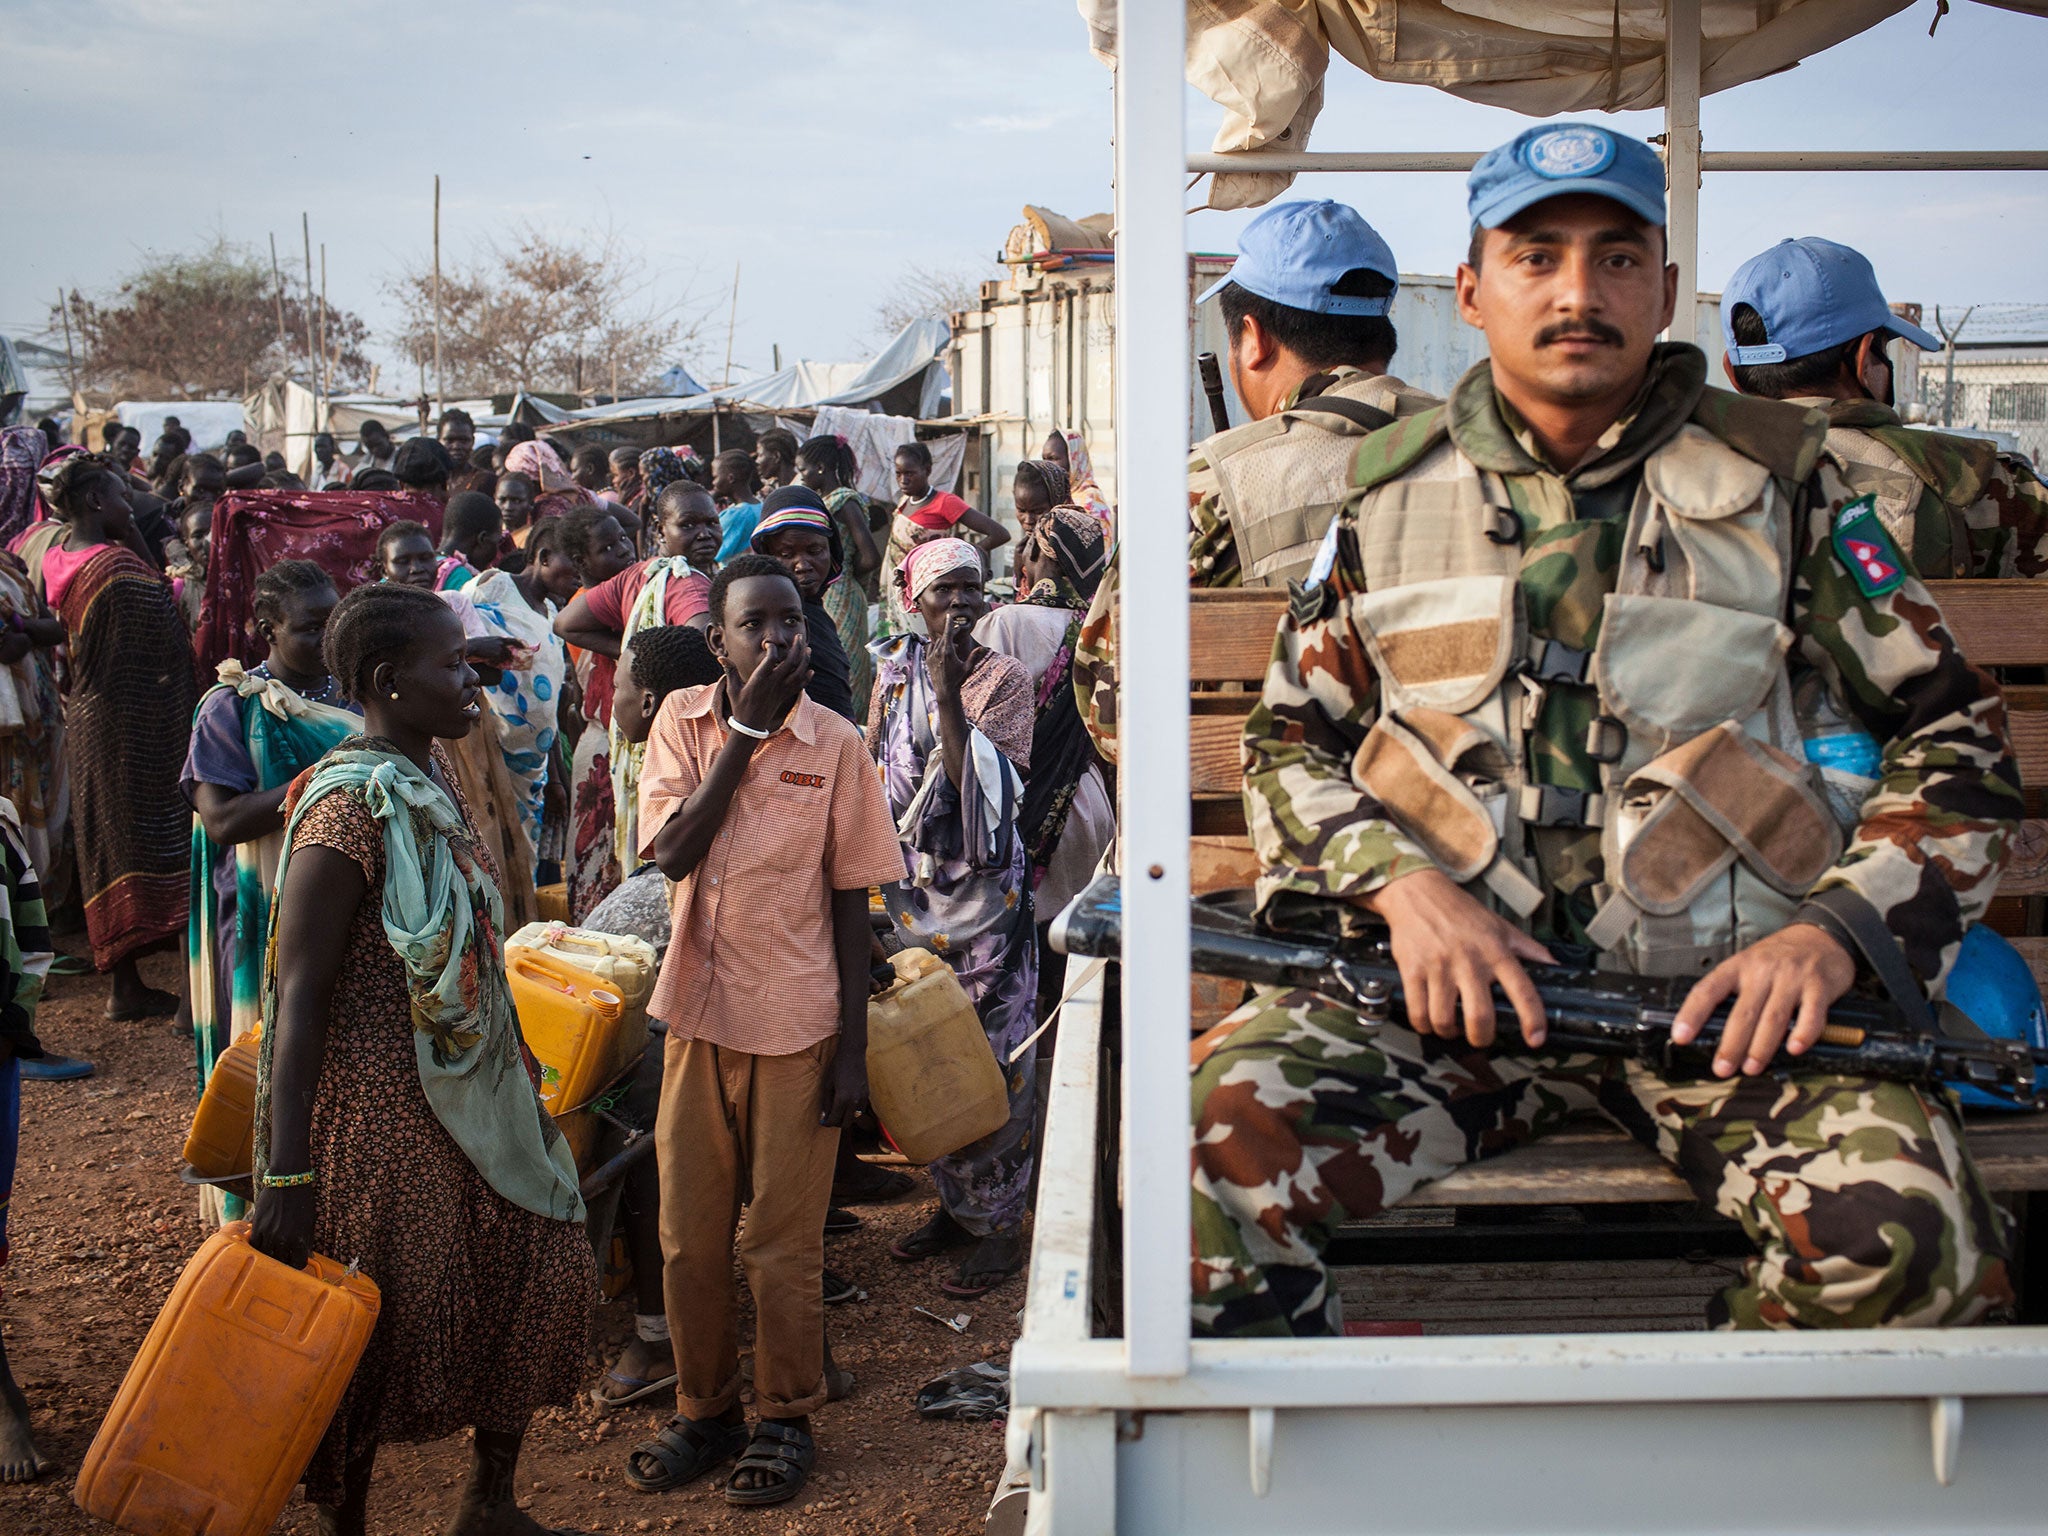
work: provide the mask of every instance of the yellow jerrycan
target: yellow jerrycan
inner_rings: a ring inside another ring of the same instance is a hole
[[[558,922],[543,921],[526,924],[504,942],[508,966],[515,953],[544,953],[593,973],[601,985],[620,995],[628,1015],[643,1013],[657,977],[656,951],[645,939],[626,935],[615,935]]]
[[[218,1179],[250,1174],[253,1167],[254,1116],[260,1036],[256,1031],[243,1034],[221,1052],[206,1083],[183,1150],[183,1159],[201,1178]]]
[[[328,1426],[373,1329],[381,1301],[375,1284],[316,1254],[304,1270],[292,1270],[250,1247],[247,1223],[236,1222],[209,1237],[185,1268],[142,1345],[82,1463],[73,1499],[83,1511],[139,1536],[260,1536],[272,1528]]]
[[[619,993],[600,983],[595,974],[544,950],[507,951],[507,975],[523,1038],[541,1067],[540,1099],[568,1141],[580,1169],[584,1167],[596,1137],[596,1117],[580,1108],[599,1094],[610,1079],[644,1048],[644,1025],[625,1028],[625,1003]]]
[[[1002,1127],[1009,1116],[1004,1071],[996,1058],[974,1008],[949,965],[925,949],[907,949],[890,958],[897,980],[883,993],[870,999],[867,1056],[870,1100],[890,1138],[910,1161],[924,1163],[954,1152]]]

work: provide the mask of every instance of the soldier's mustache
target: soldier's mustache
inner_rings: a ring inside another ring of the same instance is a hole
[[[1572,322],[1562,322],[1540,331],[1535,343],[1539,349],[1565,339],[1592,340],[1606,345],[1621,346],[1626,342],[1623,333],[1616,328],[1596,319],[1585,319]]]

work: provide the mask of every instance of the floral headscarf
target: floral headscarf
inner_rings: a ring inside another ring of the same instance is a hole
[[[1041,579],[1023,600],[1036,605],[1085,608],[1095,592],[1107,562],[1105,531],[1097,519],[1084,509],[1070,504],[1055,506],[1049,514],[1038,521],[1028,537],[1031,545],[1041,556],[1055,561],[1059,574],[1057,579]]]
[[[960,569],[972,569],[979,576],[983,570],[981,555],[973,545],[956,537],[930,541],[914,546],[903,558],[898,571],[898,581],[904,586],[908,605],[915,605],[924,590],[945,575]]]
[[[591,502],[596,499],[573,479],[554,447],[536,438],[513,445],[506,458],[506,472],[520,474],[533,481],[537,489],[536,499],[551,495],[566,496],[575,501]]]
[[[645,504],[650,510],[659,496],[668,486],[689,477],[683,458],[673,447],[658,447],[644,451],[639,457],[638,466],[645,489]]]

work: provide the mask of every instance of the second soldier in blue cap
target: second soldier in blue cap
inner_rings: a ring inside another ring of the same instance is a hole
[[[1821,409],[1829,421],[1828,444],[1853,488],[1873,494],[1878,518],[1924,578],[2035,577],[2048,573],[2048,490],[2027,461],[2000,452],[1991,440],[1908,426],[1896,410],[1893,344],[1936,350],[1937,338],[1890,311],[1868,258],[1848,246],[1811,236],[1782,241],[1738,267],[1722,296],[1722,318],[1728,373],[1741,392]]]

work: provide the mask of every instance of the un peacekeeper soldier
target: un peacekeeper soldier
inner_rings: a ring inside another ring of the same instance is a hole
[[[1275,204],[1250,221],[1240,238],[1238,261],[1201,299],[1218,298],[1228,338],[1230,379],[1253,421],[1198,442],[1190,459],[1190,581],[1197,586],[1283,587],[1306,573],[1322,535],[1344,499],[1359,441],[1374,430],[1440,403],[1388,374],[1398,341],[1388,316],[1398,287],[1398,266],[1388,245],[1353,208],[1326,200]]]
[[[1398,287],[1398,265],[1387,243],[1354,209],[1332,200],[1276,203],[1245,226],[1233,271],[1201,296],[1218,299],[1228,337],[1231,381],[1253,421],[1197,442],[1190,459],[1190,583],[1197,587],[1282,587],[1306,573],[1322,535],[1348,492],[1356,449],[1368,433],[1440,402],[1388,374],[1399,340],[1388,316]],[[1115,616],[1120,576],[1114,557],[1077,637],[1074,683],[1083,720],[1106,762],[1115,763]]]
[[[1741,392],[1818,408],[1829,418],[1828,446],[1852,491],[1874,493],[1877,514],[1922,577],[2037,577],[2048,570],[2048,490],[2025,462],[2000,453],[1986,440],[1906,426],[1895,410],[1893,369],[1885,345],[1894,336],[1926,351],[1940,348],[1936,337],[1890,313],[1868,259],[1851,248],[1815,236],[1783,241],[1739,267],[1723,295],[1722,316],[1729,375]]]
[[[1710,1308],[1719,1327],[1930,1325],[1970,1322],[2011,1299],[2003,1224],[1965,1150],[1950,1105],[1901,1083],[1765,1069],[1782,1045],[1795,1057],[1817,1038],[1828,1006],[1859,979],[1856,949],[1888,955],[1933,993],[1992,894],[2021,805],[1998,693],[1958,652],[1912,567],[1824,455],[1820,413],[1708,389],[1700,350],[1654,341],[1679,301],[1665,250],[1664,172],[1648,146],[1599,126],[1535,127],[1485,157],[1469,180],[1473,243],[1457,280],[1461,315],[1486,332],[1491,358],[1464,376],[1445,405],[1366,439],[1348,500],[1281,625],[1262,698],[1244,733],[1246,811],[1262,862],[1261,907],[1372,912],[1388,926],[1413,1026],[1364,1027],[1353,1011],[1312,993],[1267,991],[1197,1042],[1193,1058],[1194,1324],[1208,1335],[1334,1333],[1342,1320],[1320,1256],[1332,1233],[1452,1170],[1598,1110],[1675,1165],[1704,1203],[1741,1222],[1760,1252]],[[1668,1082],[1631,1062],[1541,1052],[1545,1017],[1522,962],[1545,960],[1583,944],[1609,969],[1697,977],[1673,1029],[1686,1042],[1723,1000],[1734,1003],[1709,1079]],[[1883,744],[1882,777],[1838,825],[1802,751],[1827,703]],[[1529,1049],[1495,1046],[1494,982],[1510,1001]]]

